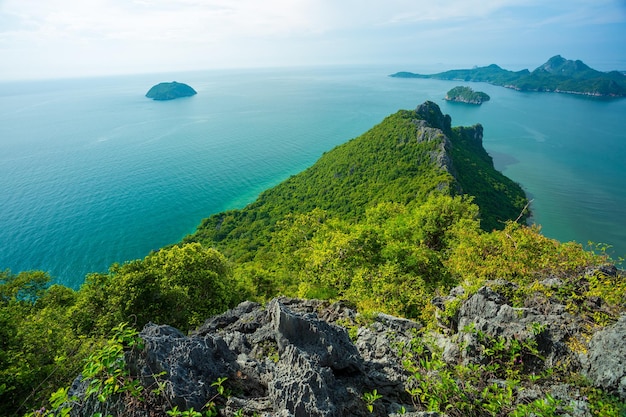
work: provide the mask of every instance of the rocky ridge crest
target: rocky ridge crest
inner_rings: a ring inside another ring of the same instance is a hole
[[[439,332],[427,331],[420,323],[383,314],[365,318],[344,303],[284,298],[274,299],[265,306],[251,302],[245,302],[223,314],[210,319],[189,337],[169,326],[148,324],[139,335],[146,342],[143,351],[127,353],[126,359],[130,372],[147,387],[154,386],[156,374],[164,389],[160,396],[153,396],[141,403],[123,396],[110,398],[105,404],[89,399],[73,409],[72,416],[86,416],[98,412],[129,416],[160,416],[173,407],[199,410],[216,395],[214,381],[226,377],[228,389],[233,393],[221,402],[221,415],[296,416],[388,416],[403,412],[412,416],[437,416],[409,396],[407,391],[415,381],[406,367],[407,349],[421,340],[427,350],[440,352],[441,358],[449,365],[484,363],[487,354],[482,344],[482,339],[532,341],[540,353],[521,358],[525,373],[539,374],[552,367],[565,367],[587,378],[591,384],[626,401],[626,316],[585,338],[581,318],[567,312],[565,306],[544,299],[530,300],[524,308],[513,307],[505,295],[513,284],[504,280],[487,283],[468,297],[462,287],[454,288],[448,296],[434,299],[433,303],[440,311]],[[566,381],[539,382],[516,387],[512,393],[516,403],[526,404],[549,395],[558,401],[561,415],[591,417],[590,405],[578,386]],[[84,397],[86,382],[79,377],[72,386],[72,394]],[[374,391],[382,397],[375,402],[370,413],[363,396]],[[456,300],[461,306],[452,316],[444,313]],[[548,279],[543,283],[556,289],[562,284],[559,279]],[[494,377],[490,382],[496,385],[505,383]],[[619,274],[617,270],[609,268],[608,273]],[[581,347],[575,350],[573,341]]]

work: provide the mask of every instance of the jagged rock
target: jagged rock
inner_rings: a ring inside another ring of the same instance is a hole
[[[132,374],[140,378],[145,387],[156,385],[154,375],[165,372],[159,379],[165,389],[160,398],[151,398],[148,405],[130,404],[119,397],[109,399],[104,405],[92,400],[83,401],[73,414],[78,417],[113,409],[119,415],[145,416],[162,414],[173,406],[198,410],[215,397],[216,390],[211,384],[219,378],[228,377],[227,384],[234,394],[222,403],[227,416],[240,409],[251,415],[256,412],[260,416],[321,416],[325,417],[383,415],[398,410],[407,376],[394,343],[409,343],[420,323],[383,314],[377,315],[371,325],[360,328],[356,342],[352,342],[345,328],[334,324],[338,321],[350,321],[356,317],[356,312],[341,303],[330,304],[322,301],[281,298],[272,301],[265,307],[255,303],[246,302],[223,314],[209,319],[195,332],[188,336],[169,326],[147,325],[140,334],[145,343],[145,350],[131,353],[125,358]],[[363,393],[376,389],[385,396],[377,405],[374,415],[368,412],[362,399]],[[78,378],[71,395],[84,396],[85,383]]]
[[[282,354],[288,347],[292,346],[306,353],[322,367],[327,367],[336,372],[344,372],[348,373],[361,372],[362,368],[362,361],[355,347],[351,342],[345,329],[332,325],[320,320],[313,314],[301,315],[291,312],[281,305],[279,301],[273,300],[268,307],[273,316],[272,320],[279,350]]]
[[[403,385],[407,378],[406,372],[402,364],[402,359],[400,355],[399,346],[409,346],[417,330],[422,327],[419,323],[379,313],[374,319],[375,321],[369,325],[358,329],[355,345],[365,362],[368,368],[367,374],[369,379],[368,385],[376,388],[381,395],[392,398],[396,396],[403,391]]]
[[[149,323],[140,334],[145,343],[145,348],[141,355],[134,360],[129,361],[129,367],[146,382],[153,382],[151,376],[166,371],[168,384],[164,394],[170,403],[184,409],[192,408],[201,409],[208,400],[211,390],[211,383],[224,375],[229,375],[237,371],[236,357],[221,337],[217,335],[206,335],[202,337],[189,338],[169,326],[160,326]]]
[[[287,410],[296,417],[315,416],[336,416],[341,415],[335,403],[341,397],[346,397],[333,389],[336,381],[331,368],[318,366],[317,361],[293,345],[287,345],[283,352],[283,356],[277,364],[273,373],[273,378],[269,385],[269,396],[279,410]]]
[[[541,354],[545,356],[545,361],[537,361],[535,365],[545,367],[552,367],[567,358],[572,362],[573,368],[579,359],[566,346],[566,342],[571,335],[577,333],[581,326],[580,319],[566,312],[565,307],[561,304],[547,302],[544,298],[534,304],[532,299],[528,299],[528,307],[514,308],[504,296],[489,286],[484,286],[464,302],[459,311],[458,320],[458,331],[462,331],[469,326],[491,337],[515,338],[521,341],[534,339]],[[472,348],[476,343],[476,338],[467,333],[464,337],[469,349],[464,351],[464,357],[467,361],[476,353]],[[494,285],[505,286],[514,284],[504,282],[495,282]]]
[[[583,358],[584,366],[583,371],[593,384],[617,395],[626,402],[626,315],[622,315],[616,323],[596,333],[590,341],[588,353]]]
[[[448,114],[444,115],[437,104],[431,101],[425,101],[424,103],[419,105],[415,110],[417,114],[427,122],[430,126],[435,128],[440,129],[445,133],[450,132],[451,126],[451,118]]]
[[[419,412],[406,394],[410,376],[403,364],[403,353],[411,350],[416,334],[430,351],[438,351],[444,361],[454,366],[462,362],[480,363],[483,358],[477,337],[478,330],[489,337],[501,337],[535,341],[543,357],[535,362],[527,357],[529,372],[540,371],[563,360],[575,369],[579,357],[566,347],[566,338],[583,327],[560,304],[543,299],[543,305],[530,299],[524,308],[514,308],[500,290],[512,290],[512,283],[493,280],[466,299],[462,287],[453,288],[449,296],[434,301],[437,308],[445,309],[446,301],[462,300],[455,324],[446,334],[424,332],[421,323],[377,313],[364,324],[357,326],[357,313],[346,304],[286,298],[275,299],[265,306],[248,301],[223,314],[211,318],[189,337],[172,327],[148,324],[140,334],[145,343],[145,350],[128,352],[125,359],[131,374],[141,379],[144,387],[155,387],[157,378],[164,390],[158,395],[148,395],[145,402],[132,401],[122,396],[112,397],[103,404],[93,399],[83,400],[88,381],[77,378],[69,394],[79,396],[78,406],[72,410],[72,417],[87,416],[98,413],[137,417],[164,416],[171,407],[202,409],[208,401],[217,401],[224,415],[229,416],[241,411],[246,415],[293,417],[308,416],[338,417],[343,416],[379,416],[398,415],[403,407],[407,416],[434,417],[440,414]],[[595,335],[582,362],[586,373],[594,385],[624,397],[626,382],[626,315],[620,321]],[[576,386],[563,384],[550,386],[531,385],[515,392],[518,403],[529,403],[550,393],[571,410],[571,417],[589,417],[589,405]],[[372,414],[367,409],[362,395],[375,389],[383,397],[376,402]],[[227,377],[225,387],[232,392],[231,397],[219,396],[212,382]],[[491,381],[504,387],[506,382],[496,378]],[[340,323],[353,328],[352,337]],[[530,330],[533,325],[543,328],[540,332]]]

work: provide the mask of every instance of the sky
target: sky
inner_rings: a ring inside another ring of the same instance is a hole
[[[467,68],[495,63],[510,70],[535,69],[552,56],[559,54],[568,59],[579,59],[597,70],[626,70],[626,0],[0,0],[0,81],[23,79],[52,78],[157,72],[169,72],[221,68],[318,66],[331,65],[386,65],[392,70],[417,71],[438,64],[444,69]]]

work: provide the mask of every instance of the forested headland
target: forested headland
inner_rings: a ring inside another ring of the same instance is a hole
[[[123,368],[124,351],[141,348],[135,334],[150,322],[170,325],[186,333],[200,327],[207,319],[247,300],[263,303],[278,296],[345,302],[359,312],[363,326],[377,311],[422,323],[416,340],[425,342],[437,334],[448,337],[461,332],[456,322],[462,303],[488,284],[507,296],[506,302],[519,311],[540,305],[558,304],[564,313],[580,318],[582,326],[563,338],[562,358],[572,358],[584,351],[595,333],[616,323],[626,309],[626,283],[621,273],[604,273],[601,268],[613,262],[600,247],[587,249],[574,242],[560,242],[544,237],[537,226],[527,226],[528,202],[520,186],[493,168],[492,159],[482,146],[483,126],[458,127],[430,101],[412,110],[399,110],[362,135],[325,153],[313,166],[261,194],[256,201],[243,208],[215,214],[202,221],[196,232],[176,244],[156,251],[141,259],[111,266],[108,272],[88,274],[80,290],[49,284],[51,278],[42,271],[0,272],[0,415],[63,415],[62,407],[71,405],[66,388],[80,373],[94,381],[88,388],[97,399],[138,394],[149,388],[154,397],[163,394],[158,385],[140,388],[140,379]],[[408,374],[431,374],[419,367],[429,363],[441,378],[426,381],[433,393],[451,395],[449,404],[430,403],[429,393],[407,392],[415,410],[441,411],[454,415],[559,415],[563,408],[538,394],[537,402],[518,399],[519,387],[541,387],[559,383],[574,387],[585,398],[590,415],[617,416],[624,411],[624,400],[610,389],[593,385],[572,364],[541,362],[541,376],[515,361],[521,357],[515,346],[538,361],[543,353],[505,337],[478,344],[492,351],[482,354],[494,362],[446,365],[433,354],[420,366],[418,357],[406,363]],[[364,410],[374,409],[375,391],[364,397]],[[533,335],[547,335],[539,324]],[[349,330],[358,328],[357,323],[344,323]],[[458,296],[446,298],[453,288]]]
[[[626,97],[626,75],[618,71],[602,72],[591,68],[579,60],[568,60],[557,54],[531,72],[527,69],[516,71],[506,70],[495,64],[469,69],[451,70],[434,74],[420,74],[409,72],[397,72],[390,77],[403,78],[430,78],[446,80],[455,80],[479,82],[484,82],[521,91],[556,92],[601,97]]]

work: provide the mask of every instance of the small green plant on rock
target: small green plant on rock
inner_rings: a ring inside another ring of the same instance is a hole
[[[25,417],[69,417],[73,403],[78,399],[75,397],[68,397],[68,387],[59,389],[51,395],[49,400],[51,408],[49,410],[44,407],[32,412],[25,414]]]
[[[372,413],[374,408],[374,403],[378,400],[382,398],[382,395],[378,394],[377,390],[375,389],[371,392],[365,392],[363,395],[363,399],[366,403],[366,407],[370,413]]]
[[[90,381],[85,394],[87,398],[93,395],[101,402],[106,401],[111,395],[126,392],[140,399],[143,388],[139,380],[131,377],[124,360],[124,352],[129,349],[143,349],[143,343],[136,330],[129,327],[124,323],[113,329],[114,336],[105,346],[93,353],[87,360],[82,372],[83,378]]]
[[[511,414],[511,417],[525,417],[529,416],[546,417],[558,416],[558,410],[563,401],[555,399],[551,394],[546,394],[545,398],[536,399],[531,404],[519,404]]]
[[[228,377],[220,377],[210,385],[216,389],[216,394],[211,397],[203,407],[202,410],[195,410],[191,408],[188,410],[179,410],[177,406],[174,407],[166,412],[170,417],[214,417],[219,415],[218,403],[220,398],[225,399],[231,396],[231,392],[224,384]],[[243,416],[243,410],[239,410],[233,415],[238,416]]]
[[[563,410],[561,403],[548,395],[529,404],[516,404],[516,395],[524,385],[534,383],[541,379],[548,379],[552,373],[545,371],[531,379],[528,375],[526,361],[531,360],[544,361],[537,349],[534,339],[519,340],[515,338],[492,337],[476,330],[474,326],[467,326],[464,331],[474,335],[481,361],[455,364],[445,362],[442,357],[442,352],[433,342],[424,337],[417,337],[413,339],[410,349],[404,348],[401,352],[405,358],[403,364],[410,375],[406,385],[406,391],[411,397],[416,408],[432,412],[444,413],[450,417],[473,416],[490,416],[494,417],[532,415],[544,417],[555,417]],[[532,326],[535,334],[545,331],[542,325]]]
[[[183,411],[179,410],[177,406],[174,406],[172,409],[167,411],[166,413],[168,416],[177,417],[205,417],[205,415],[211,415],[212,417],[212,414],[204,414],[200,412],[193,409],[193,407],[188,410]]]
[[[93,396],[100,402],[104,402],[113,395],[125,393],[142,400],[143,387],[138,379],[132,377],[127,369],[124,357],[125,352],[132,349],[143,349],[143,342],[135,329],[129,327],[127,323],[122,323],[114,328],[112,338],[103,346],[92,353],[87,359],[82,371],[82,376],[88,383],[85,395],[86,399]],[[74,397],[68,397],[69,388],[61,388],[52,394],[49,401],[51,406],[50,410],[43,408],[25,415],[29,417],[65,417],[69,416],[72,408],[78,399]]]

